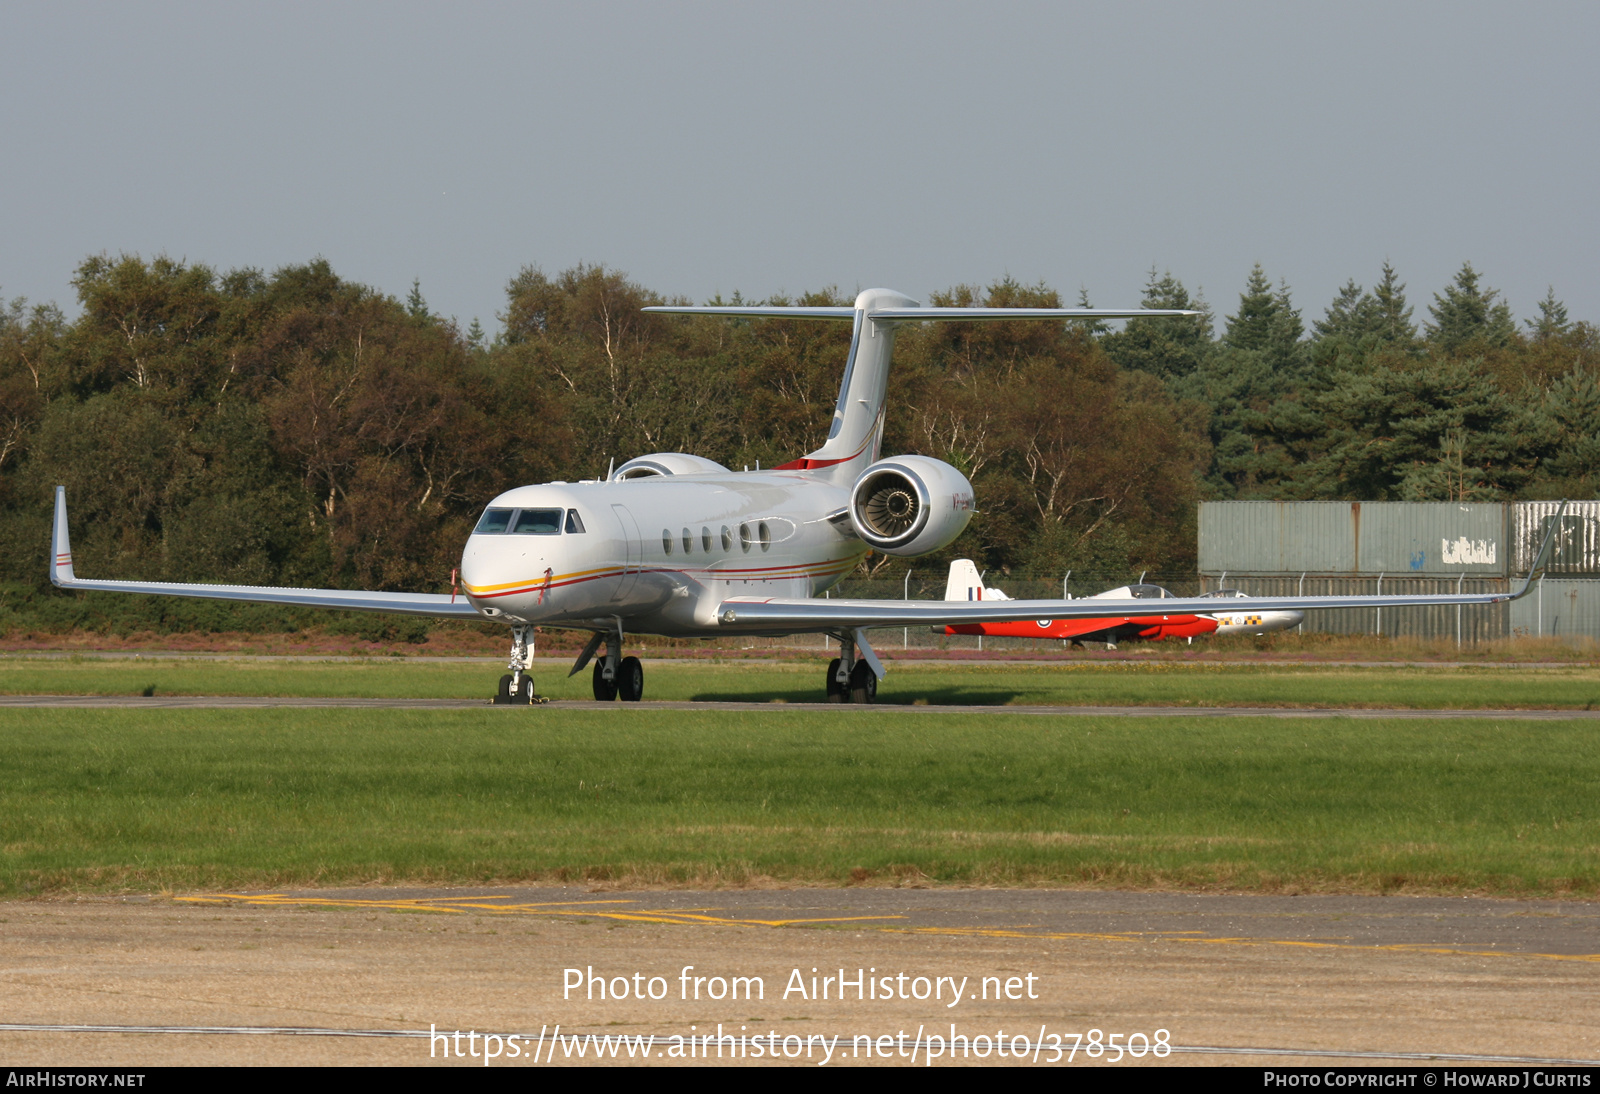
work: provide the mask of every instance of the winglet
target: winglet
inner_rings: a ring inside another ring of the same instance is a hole
[[[1527,595],[1531,591],[1536,576],[1541,576],[1553,547],[1556,532],[1569,505],[1569,501],[1564,500],[1559,510],[1551,520],[1542,543],[1530,567],[1522,588],[1508,599],[1515,600]]]
[[[52,583],[58,587],[69,587],[75,580],[68,531],[67,511],[64,486],[58,485],[56,489],[54,515],[52,530],[50,576]]]

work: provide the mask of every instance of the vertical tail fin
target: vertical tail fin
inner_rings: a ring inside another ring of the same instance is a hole
[[[975,601],[985,599],[981,576],[974,563],[967,559],[958,559],[951,563],[944,599],[948,601]]]
[[[777,469],[826,471],[842,479],[852,479],[879,458],[889,371],[897,323],[870,319],[869,313],[890,309],[918,308],[918,302],[887,289],[869,289],[858,294],[854,304],[854,323],[851,344],[827,441],[820,449]]]

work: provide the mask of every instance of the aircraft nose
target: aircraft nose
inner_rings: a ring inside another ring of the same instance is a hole
[[[460,578],[464,589],[477,597],[510,595],[536,584],[552,564],[544,552],[506,536],[474,536],[469,539],[461,557]]]

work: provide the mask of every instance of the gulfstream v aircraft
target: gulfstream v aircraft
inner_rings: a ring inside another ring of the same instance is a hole
[[[603,481],[557,482],[515,488],[491,500],[465,546],[460,570],[465,596],[79,579],[73,571],[64,488],[57,487],[50,576],[58,587],[459,618],[487,618],[508,625],[511,638],[510,670],[501,680],[496,702],[528,703],[534,696],[529,667],[535,625],[593,632],[571,673],[592,662],[595,698],[640,700],[644,673],[637,658],[621,656],[626,632],[686,638],[827,633],[840,645],[824,681],[829,701],[872,702],[885,671],[866,638],[868,628],[986,623],[1017,619],[1123,618],[1148,611],[1148,603],[1108,599],[971,602],[818,599],[871,551],[913,557],[946,547],[964,530],[976,507],[972,485],[956,467],[924,455],[879,458],[892,349],[898,328],[914,322],[1155,317],[1197,314],[1179,311],[1029,308],[925,308],[895,291],[862,291],[850,307],[657,307],[654,312],[842,321],[854,324],[839,395],[826,443],[810,454],[770,469],[737,473],[706,458],[680,453],[654,453],[627,461]],[[1259,598],[1251,606],[1260,611],[1497,603],[1513,594]],[[1169,613],[1215,613],[1215,600],[1175,598],[1162,604]]]

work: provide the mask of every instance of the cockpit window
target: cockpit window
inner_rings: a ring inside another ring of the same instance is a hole
[[[563,514],[562,509],[521,509],[512,528],[512,533],[523,534],[540,534],[547,535],[560,534]]]
[[[1241,590],[1228,588],[1211,591],[1200,595],[1204,598],[1241,598],[1246,596]]]
[[[475,529],[475,534],[496,534],[505,532],[514,510],[499,508],[491,508],[486,510]]]
[[[583,534],[586,530],[577,509],[569,509],[567,511],[565,531],[569,534]]]
[[[1130,594],[1133,598],[1144,599],[1153,599],[1166,598],[1172,595],[1169,591],[1162,587],[1150,584],[1137,584],[1129,587]]]

